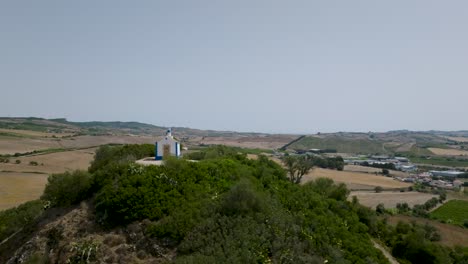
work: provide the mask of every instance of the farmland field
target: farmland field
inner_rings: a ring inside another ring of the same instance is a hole
[[[313,148],[324,149],[334,149],[338,152],[345,153],[359,153],[363,154],[382,153],[386,153],[387,151],[381,142],[371,140],[363,138],[349,139],[342,138],[333,136],[328,137],[324,137],[308,136],[292,144],[287,148],[294,149],[309,149]]]
[[[468,159],[459,159],[452,157],[448,158],[435,156],[430,158],[416,157],[412,157],[410,158],[413,163],[418,164],[426,165],[439,166],[453,167],[457,167],[461,168],[468,167]]]
[[[47,182],[47,174],[21,173],[8,173],[0,172],[0,210],[2,210],[10,208],[31,200],[37,199],[40,197]]]
[[[387,218],[389,224],[396,225],[400,221],[410,223],[415,222],[422,225],[429,224],[437,229],[441,236],[441,241],[437,242],[447,246],[451,246],[460,245],[464,246],[468,245],[468,229],[448,224],[444,224],[437,221],[428,219],[408,216],[400,215],[392,216]]]
[[[379,203],[383,203],[386,208],[396,208],[397,203],[407,203],[411,207],[417,204],[423,204],[427,201],[434,197],[439,197],[431,194],[416,192],[384,192],[378,193],[366,191],[357,191],[350,193],[349,197],[356,196],[361,204],[371,208],[375,208]]]
[[[436,219],[443,220],[448,222],[450,221],[455,224],[463,225],[464,221],[468,219],[468,202],[460,200],[452,200],[433,211],[430,215]]]
[[[94,157],[95,147],[90,149],[87,149],[61,152],[30,156],[19,157],[15,158],[15,157],[10,158],[10,163],[0,163],[0,171],[15,172],[39,172],[47,174],[64,172],[79,169],[87,169]],[[38,162],[37,166],[30,165],[30,162]],[[21,164],[15,164],[16,160],[20,160]]]
[[[468,137],[447,137],[448,139],[459,142],[468,142]]]
[[[377,186],[380,186],[384,188],[399,188],[408,187],[412,185],[407,183],[406,183],[395,180],[389,177],[384,177],[384,176],[366,173],[345,171],[329,170],[331,169],[314,168],[307,174],[303,178],[303,182],[314,180],[321,177],[329,178],[335,181],[335,182],[344,183],[351,189],[355,189],[352,187],[357,185],[362,187],[365,186],[368,188],[361,188],[364,189],[371,189]]]
[[[344,167],[344,171],[356,172],[369,173],[381,173],[382,171],[382,169],[378,168],[370,167],[355,165],[345,165]],[[408,177],[409,175],[410,174],[401,171],[391,170],[389,171],[390,175],[394,176],[403,177]]]
[[[430,151],[437,155],[457,156],[466,156],[468,155],[468,151],[461,150],[455,149],[436,148],[429,148]]]
[[[80,169],[84,170],[88,168],[90,163],[93,160],[95,148],[82,150],[68,151],[39,155],[15,158],[11,158],[10,163],[0,163],[0,210],[11,208],[27,201],[39,198],[42,193],[46,183],[48,175],[54,173],[58,173]],[[30,165],[31,160],[40,164],[36,166]],[[16,159],[22,162],[19,164],[15,163]]]
[[[220,144],[229,146],[233,146],[247,148],[270,149],[280,148],[281,147],[295,139],[298,136],[284,135],[273,135],[266,137],[257,136],[233,137],[204,137],[197,140],[198,141],[192,140],[198,144],[208,144],[206,145],[215,144]]]

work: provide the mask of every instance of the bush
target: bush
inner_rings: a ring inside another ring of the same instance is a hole
[[[30,161],[29,164],[29,165],[34,166],[38,166],[39,165],[38,162],[34,161]]]
[[[48,181],[41,199],[50,201],[52,206],[68,206],[79,202],[89,197],[90,193],[91,183],[91,177],[89,173],[82,171],[75,171],[73,172],[68,172],[61,174],[54,174],[48,177]]]
[[[379,214],[384,214],[386,211],[385,207],[383,203],[379,203],[376,208],[376,213]]]
[[[122,164],[134,161],[145,157],[154,156],[154,145],[148,144],[144,144],[142,145],[133,145],[113,146],[105,145],[100,147],[96,152],[94,161],[91,164],[89,171],[92,173],[104,168],[105,167],[110,164]]]
[[[256,193],[252,186],[247,182],[242,182],[234,186],[233,186],[224,199],[221,206],[221,213],[229,216],[238,215],[245,216],[243,215],[253,214],[256,212],[260,212],[266,206],[263,201],[260,195]]]
[[[2,241],[6,238],[20,229],[26,225],[33,222],[36,218],[42,214],[44,210],[43,207],[43,202],[39,200],[34,200],[20,205],[17,207],[5,210],[6,211],[0,211],[0,241]]]
[[[20,164],[21,162],[21,160],[16,160],[15,162],[16,164]]]
[[[374,189],[376,193],[379,193],[383,191],[383,188],[380,186],[376,186]]]

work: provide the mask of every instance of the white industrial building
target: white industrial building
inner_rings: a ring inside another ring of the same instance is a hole
[[[456,177],[460,175],[464,174],[464,172],[458,171],[437,171],[433,170],[429,172],[434,176],[451,177]]]

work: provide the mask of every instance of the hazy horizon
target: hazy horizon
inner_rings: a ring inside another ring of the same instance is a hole
[[[146,1],[130,2],[108,0],[69,2],[54,1],[0,2],[0,88],[0,117],[27,116],[49,118],[66,118],[70,121],[134,121],[161,126],[246,132],[309,134],[320,132],[381,132],[404,129],[415,131],[441,130],[445,131],[468,130],[466,122],[468,90],[468,37],[466,33],[468,22],[468,3],[463,1],[396,1],[386,2],[364,1],[327,1],[321,2],[299,1],[244,1],[226,2],[204,1]]]

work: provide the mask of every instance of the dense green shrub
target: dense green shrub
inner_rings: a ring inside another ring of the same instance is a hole
[[[2,241],[11,235],[25,226],[31,223],[38,217],[42,214],[44,210],[43,206],[44,206],[43,202],[39,200],[34,200],[20,205],[17,207],[5,210],[0,212],[0,241]]]
[[[102,169],[106,166],[113,163],[118,164],[131,162],[145,157],[154,156],[154,145],[148,144],[144,144],[142,145],[134,145],[112,146],[106,145],[99,148],[96,152],[94,160],[91,164],[89,170],[91,173],[95,172],[100,169]]]
[[[72,172],[68,172],[60,174],[53,174],[49,176],[48,181],[41,199],[46,200],[51,202],[51,206],[68,206],[79,202],[89,197],[90,196],[91,180],[91,176],[89,173],[82,171],[76,171]]]
[[[302,186],[290,183],[280,165],[261,155],[255,160],[248,159],[245,154],[231,148],[216,145],[198,154],[199,162],[170,159],[162,167],[150,166],[146,167],[124,162],[117,163],[109,162],[93,173],[93,189],[97,192],[95,206],[98,220],[105,225],[123,225],[138,220],[149,219],[154,222],[147,228],[147,235],[168,241],[179,249],[176,262],[185,263],[202,262],[210,263],[265,262],[270,261],[286,263],[323,263],[326,259],[332,263],[346,262],[359,263],[363,261],[378,263],[386,263],[380,252],[374,249],[368,237],[368,228],[361,223],[355,209],[357,205],[347,201],[348,192],[344,184],[336,185],[330,179],[319,179]]]

